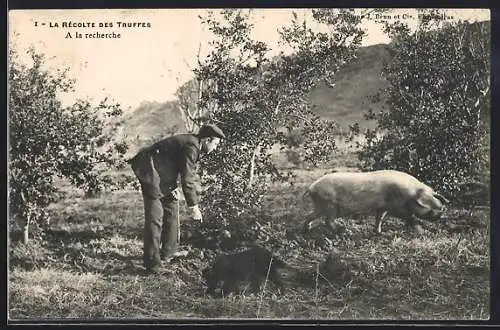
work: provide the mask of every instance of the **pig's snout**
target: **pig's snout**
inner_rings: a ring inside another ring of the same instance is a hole
[[[442,209],[429,209],[428,212],[427,212],[421,216],[422,219],[431,221],[438,220],[441,218],[444,212],[444,208],[440,208]]]

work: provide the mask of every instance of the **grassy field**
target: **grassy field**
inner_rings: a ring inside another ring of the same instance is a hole
[[[450,207],[440,222],[426,224],[426,234],[421,236],[406,229],[402,221],[392,218],[383,223],[383,234],[374,234],[375,218],[339,219],[342,231],[331,233],[319,226],[310,238],[300,237],[300,227],[311,206],[300,197],[306,186],[328,170],[295,169],[296,178],[294,184],[274,184],[266,196],[264,208],[254,215],[271,234],[273,249],[291,265],[310,273],[311,282],[291,287],[281,294],[269,283],[258,296],[245,293],[215,298],[206,295],[201,270],[209,264],[208,249],[186,241],[185,231],[198,225],[184,222],[181,244],[190,251],[188,256],[173,261],[161,276],[144,276],[142,264],[142,242],[143,214],[141,194],[134,190],[124,190],[93,198],[85,198],[77,191],[66,189],[66,197],[51,207],[51,229],[42,240],[25,245],[14,241],[10,244],[9,290],[9,319],[207,319],[254,319],[355,320],[364,319],[405,320],[460,320],[487,319],[489,315],[490,266],[489,209],[481,208],[467,210]],[[342,263],[351,275],[348,281],[328,277],[320,272],[318,266],[332,249],[338,252]],[[181,219],[186,217],[181,206]]]

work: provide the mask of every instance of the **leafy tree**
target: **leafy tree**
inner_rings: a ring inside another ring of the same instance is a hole
[[[314,9],[312,13],[313,19],[327,27],[327,32],[315,32],[295,15],[289,27],[284,27],[279,31],[283,44],[292,49],[290,54],[281,53],[270,59],[268,55],[269,45],[251,38],[250,11],[229,9],[221,12],[222,19],[216,19],[212,12],[201,20],[213,34],[212,49],[206,58],[199,59],[199,66],[195,71],[198,88],[196,108],[191,112],[199,115],[194,119],[198,125],[204,122],[215,122],[224,130],[228,137],[217,152],[203,159],[204,186],[208,187],[203,200],[210,217],[224,220],[235,219],[252,208],[259,206],[268,183],[272,180],[285,180],[290,176],[277,170],[270,159],[269,149],[277,143],[284,145],[288,142],[288,133],[298,128],[303,131],[302,146],[304,150],[304,160],[315,165],[332,157],[335,146],[332,132],[337,128],[335,123],[322,120],[311,109],[307,100],[308,93],[320,83],[334,83],[335,73],[345,64],[352,60],[363,36],[363,31],[357,26],[361,19],[350,10]]]
[[[425,181],[451,196],[459,197],[461,191],[469,182],[481,181],[489,177],[489,126],[481,119],[489,112],[490,82],[490,26],[484,23],[446,22],[435,19],[435,13],[427,13],[422,19],[416,31],[412,33],[407,25],[399,22],[385,26],[392,39],[391,47],[392,59],[383,72],[390,85],[383,92],[387,98],[387,109],[379,113],[368,112],[367,119],[377,119],[378,127],[374,130],[368,130],[365,135],[367,142],[360,150],[359,156],[363,169],[394,169],[406,171]]]
[[[64,177],[77,187],[84,189],[89,194],[101,191],[107,187],[116,187],[120,183],[108,172],[110,168],[118,167],[124,164],[122,156],[127,150],[126,144],[113,138],[115,126],[107,125],[111,119],[119,116],[123,113],[118,104],[109,104],[106,99],[94,107],[87,101],[79,100],[71,106],[64,108],[58,98],[58,93],[72,90],[75,81],[68,78],[66,69],[50,72],[44,68],[45,57],[32,48],[27,51],[32,62],[28,65],[21,62],[18,53],[11,48],[9,52],[10,59],[9,66],[9,203],[10,218],[24,220],[24,241],[28,242],[30,223],[41,225],[49,221],[44,208],[57,199],[57,188],[54,181],[58,177]]]

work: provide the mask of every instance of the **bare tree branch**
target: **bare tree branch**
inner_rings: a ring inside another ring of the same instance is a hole
[[[202,67],[202,64],[200,59],[201,55],[201,40],[198,47],[197,58],[198,66],[201,67]]]
[[[186,115],[187,110],[179,103],[179,111],[182,119],[184,123],[185,128],[187,132],[191,132],[191,131],[188,119]]]

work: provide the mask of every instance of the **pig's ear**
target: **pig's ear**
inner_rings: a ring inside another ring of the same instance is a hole
[[[415,201],[419,206],[423,208],[428,208],[420,200],[424,192],[424,189],[421,188],[417,190],[415,196]]]
[[[424,189],[422,188],[420,188],[416,190],[415,197],[417,200],[421,198],[422,197],[424,193]]]
[[[449,202],[450,201],[443,196],[437,193],[434,193],[433,196],[438,199],[443,203],[448,204]]]

